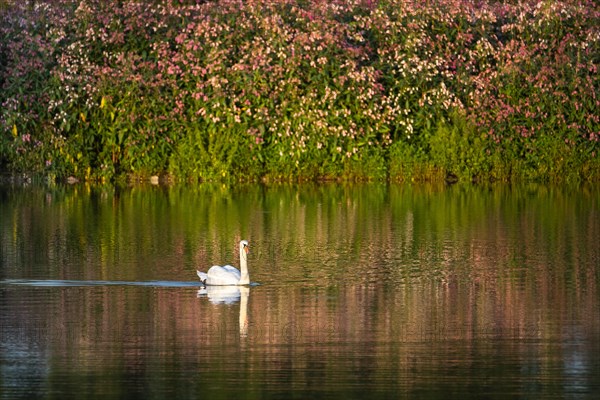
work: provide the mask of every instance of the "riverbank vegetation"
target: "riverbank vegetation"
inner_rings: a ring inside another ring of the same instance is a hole
[[[593,0],[492,1],[442,0],[411,2],[396,0],[334,0],[166,1],[61,0],[23,2],[0,0],[0,161],[2,171],[35,173],[49,177],[110,180],[122,177],[170,176],[180,180],[390,179],[395,180],[600,180],[600,99],[598,66],[600,62],[600,6]]]

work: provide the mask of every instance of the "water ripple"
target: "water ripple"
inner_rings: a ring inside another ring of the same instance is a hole
[[[10,285],[17,285],[43,287],[74,287],[97,286],[133,286],[156,287],[197,287],[202,286],[200,282],[194,281],[117,281],[95,280],[44,280],[22,279],[9,279],[0,281],[1,284]]]

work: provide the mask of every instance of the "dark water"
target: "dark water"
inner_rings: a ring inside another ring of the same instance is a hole
[[[600,391],[600,191],[596,188],[357,185],[227,188],[218,186],[109,188],[71,187],[0,187],[0,397],[5,398],[439,398],[594,398]],[[201,289],[194,272],[214,264],[238,263],[237,244],[241,238],[250,241],[249,269],[253,286],[239,288]]]

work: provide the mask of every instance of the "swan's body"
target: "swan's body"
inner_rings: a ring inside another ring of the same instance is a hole
[[[205,273],[197,270],[197,274],[204,285],[246,285],[250,283],[247,265],[248,242],[245,240],[240,241],[240,271],[231,265],[219,266],[213,266]]]

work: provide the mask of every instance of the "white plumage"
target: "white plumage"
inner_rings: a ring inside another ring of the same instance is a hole
[[[219,266],[212,266],[207,273],[199,271],[196,273],[204,285],[246,285],[250,283],[247,265],[248,242],[246,240],[242,240],[239,245],[240,249],[240,271],[231,265]]]

